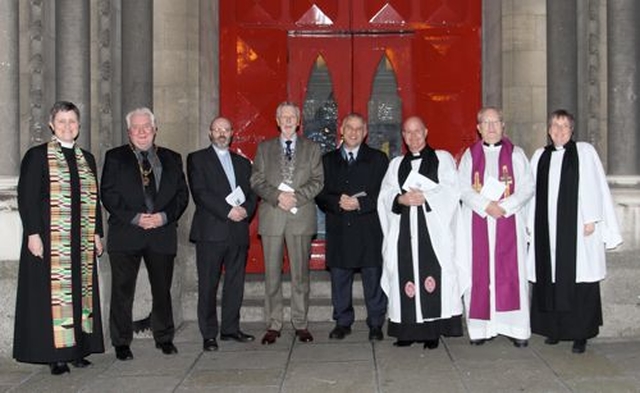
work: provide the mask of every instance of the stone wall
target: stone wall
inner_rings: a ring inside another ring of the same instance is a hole
[[[511,0],[502,2],[502,30],[503,108],[506,125],[506,132],[516,144],[521,146],[529,156],[538,148],[546,143],[546,120],[547,114],[546,99],[547,95],[546,52],[546,0],[534,0],[524,1]]]

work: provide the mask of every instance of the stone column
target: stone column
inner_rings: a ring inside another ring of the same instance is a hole
[[[576,0],[546,0],[547,14],[547,106],[549,113],[562,107],[577,116],[578,101],[577,96],[578,84],[577,49],[577,7]],[[580,130],[578,125],[576,131]]]
[[[200,63],[199,66],[199,111],[198,146],[207,146],[208,138],[204,130],[208,129],[211,119],[215,116],[219,114],[219,64],[218,60],[219,56],[219,1],[201,0],[199,2],[200,27],[199,40]]]
[[[82,148],[91,149],[91,143],[90,60],[90,2],[82,0],[57,0],[55,13],[56,31],[55,45],[56,61],[56,99],[70,101],[77,105],[80,110],[81,118],[81,127],[79,136],[77,141]]]
[[[130,1],[122,1],[122,111],[124,117],[130,110],[145,106],[153,109],[153,0],[140,0]],[[126,129],[123,125],[123,140],[127,140]]]
[[[19,61],[18,50],[19,46],[18,33],[18,0],[6,0],[0,2],[0,117],[2,121],[0,125],[0,139],[2,143],[0,150],[0,176],[17,176],[19,171],[20,149],[19,132],[20,128],[19,105]]]
[[[640,131],[638,96],[639,92],[638,73],[638,66],[640,59],[640,45],[638,21],[640,17],[640,5],[637,0],[616,0],[607,2],[607,24],[608,46],[607,56],[608,68],[608,156],[608,173],[615,175],[640,175],[638,135]]]
[[[502,76],[503,72],[502,61],[503,58],[502,53],[502,0],[484,0],[482,3],[482,68],[482,101],[484,106],[494,106],[502,108],[502,93],[503,83]]]

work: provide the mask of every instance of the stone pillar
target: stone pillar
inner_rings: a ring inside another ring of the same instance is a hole
[[[607,63],[606,56],[606,0],[583,0],[578,3],[578,88],[578,117],[580,140],[588,142],[595,146],[601,158],[606,163],[607,151],[607,134],[606,67]]]
[[[577,94],[578,87],[577,46],[577,7],[576,0],[546,0],[547,14],[547,107],[549,112],[562,108],[567,110],[577,116],[578,103]],[[579,124],[576,129],[579,133]]]
[[[198,146],[206,146],[208,142],[208,138],[204,130],[208,129],[211,120],[215,116],[219,114],[219,64],[218,60],[219,56],[219,1],[200,0],[199,5],[200,26],[199,31],[199,50],[200,54],[199,75],[199,108]]]
[[[0,117],[2,121],[0,125],[0,139],[2,143],[0,150],[0,176],[16,176],[19,171],[20,148],[19,133],[20,126],[19,109],[19,61],[18,50],[19,46],[18,33],[18,0],[7,0],[0,2]]]
[[[133,1],[122,1],[122,96],[122,112],[123,116],[131,110],[136,108],[145,106],[153,109],[153,0],[137,0]],[[123,125],[123,140],[127,140],[126,127]]]
[[[503,82],[502,77],[503,73],[502,60],[503,59],[502,52],[502,0],[484,0],[482,3],[482,76],[482,98],[483,106],[494,106],[502,108],[502,94]]]
[[[80,110],[81,120],[81,128],[77,141],[82,148],[91,149],[91,143],[90,64],[90,2],[82,0],[57,0],[55,13],[56,29],[55,47],[56,59],[56,100],[69,100],[77,105]]]
[[[607,23],[608,45],[607,57],[608,67],[608,152],[608,173],[615,175],[636,175],[640,174],[639,158],[640,154],[638,142],[640,130],[640,109],[638,103],[639,86],[638,77],[638,66],[640,59],[640,45],[638,21],[640,17],[640,5],[637,0],[616,0],[607,2]]]
[[[28,104],[27,119],[22,128],[28,132],[28,138],[24,138],[20,142],[21,146],[21,150],[25,150],[32,145],[44,142],[49,140],[50,133],[44,121],[44,79],[45,75],[44,58],[44,46],[43,42],[45,35],[45,29],[43,5],[37,1],[29,2],[26,12],[28,16],[28,27],[27,31],[28,37],[27,58],[28,66],[28,70],[24,75],[28,80],[24,88],[27,92],[27,102]]]

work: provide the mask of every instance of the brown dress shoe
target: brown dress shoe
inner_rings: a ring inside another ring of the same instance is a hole
[[[310,332],[306,329],[297,329],[295,333],[298,338],[300,342],[304,342],[307,343],[313,341],[313,337]]]
[[[278,331],[269,329],[265,334],[262,339],[261,343],[264,345],[265,344],[269,345],[275,343],[278,337],[280,337],[280,332]]]

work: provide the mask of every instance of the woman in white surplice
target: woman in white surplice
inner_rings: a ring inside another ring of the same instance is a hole
[[[605,250],[618,246],[622,241],[606,176],[596,150],[586,142],[573,142],[574,116],[565,110],[556,110],[549,117],[547,129],[552,143],[535,151],[530,164],[536,180],[536,194],[531,203],[528,228],[532,236],[527,262],[528,276],[532,284],[531,324],[532,332],[546,337],[545,343],[552,345],[562,340],[573,340],[572,352],[583,353],[586,348],[587,340],[596,336],[603,321],[599,283],[606,276]]]

